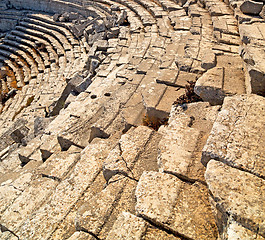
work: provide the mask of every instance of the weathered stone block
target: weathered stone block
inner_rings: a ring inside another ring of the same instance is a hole
[[[264,203],[265,199],[265,181],[262,179],[252,174],[231,167],[217,161],[212,160],[208,163],[205,175],[207,184],[212,195],[214,207],[218,208],[223,215],[229,214],[237,222],[246,228],[251,230],[255,233],[265,237],[265,207]]]
[[[265,101],[263,97],[252,94],[250,95],[242,95],[231,97],[226,97],[222,109],[219,113],[203,151],[202,156],[202,162],[206,165],[210,159],[216,159],[232,166],[252,173],[263,178],[265,175],[264,165],[265,161],[264,155],[265,143],[265,137],[263,133],[265,112]]]
[[[143,236],[146,230],[147,226],[147,222],[140,218],[128,212],[122,212],[117,219],[108,235],[107,240],[111,240],[115,239],[120,240],[141,239]]]
[[[217,231],[208,201],[207,192],[206,188],[202,185],[196,183],[192,185],[183,182],[176,177],[169,174],[154,172],[144,172],[139,181],[136,191],[136,196],[137,200],[136,209],[137,214],[165,228],[177,233],[190,239],[216,239],[217,235]]]

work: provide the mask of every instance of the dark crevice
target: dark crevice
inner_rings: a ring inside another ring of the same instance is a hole
[[[50,178],[50,179],[60,182],[63,180],[58,177],[45,174],[41,174],[42,177]]]
[[[178,232],[173,230],[166,226],[159,223],[153,221],[140,214],[138,216],[142,218],[146,221],[152,226],[154,226],[154,227],[167,233],[168,234],[170,234],[181,239],[182,240],[195,240],[193,239],[188,237]]]
[[[0,229],[2,233],[7,232],[9,232],[16,237],[18,238],[16,239],[20,239],[14,232],[10,230],[6,227],[1,224],[0,225]]]
[[[98,237],[98,236],[91,232],[86,230],[86,229],[81,227],[79,230],[80,231],[90,234],[92,236],[97,240],[103,240]]]
[[[197,179],[193,179],[181,174],[179,174],[175,172],[168,171],[164,171],[164,173],[172,175],[178,178],[182,181],[188,184],[193,184],[198,181]]]

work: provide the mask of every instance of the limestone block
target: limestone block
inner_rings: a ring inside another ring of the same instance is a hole
[[[178,192],[181,187],[181,182],[175,177],[168,174],[153,172],[144,172],[141,177],[137,186],[136,193],[137,202],[136,209],[137,214],[148,218],[158,223],[165,224],[169,223],[174,209],[174,205],[177,199]]]
[[[68,85],[72,86],[71,87],[71,90],[76,92],[79,93],[80,93],[86,90],[87,88],[91,83],[92,82],[90,78],[88,77],[89,78],[85,78],[78,73],[74,75],[68,83]]]
[[[156,60],[152,59],[148,58],[150,59],[143,59],[137,68],[137,73],[140,74],[146,74],[149,69],[150,69],[155,61]]]
[[[261,236],[252,231],[247,228],[244,227],[238,223],[232,220],[229,224],[223,238],[229,240],[240,240],[242,239],[257,240],[255,239],[260,240],[265,239]]]
[[[202,60],[201,67],[207,70],[208,70],[216,66],[216,55],[212,52],[207,51],[203,56]]]
[[[115,205],[115,203],[119,198],[125,185],[128,180],[124,177],[116,176],[111,184],[109,184],[106,188],[83,204],[78,210],[75,222],[76,226],[76,229],[83,229],[94,234],[98,234],[104,223],[110,215]]]
[[[213,198],[213,202],[216,208],[217,208],[225,215],[228,213],[234,219],[243,226],[264,237],[265,235],[265,207],[264,203],[265,197],[265,180],[262,179],[252,174],[233,168],[215,160],[211,160],[208,164],[205,176],[206,181]],[[232,235],[233,227],[228,227],[228,233]]]
[[[57,139],[59,144],[60,144],[61,148],[63,151],[68,150],[70,146],[74,145],[79,147],[82,148],[86,147],[94,138],[102,138],[104,139],[109,137],[109,134],[108,134],[101,129],[97,127],[91,127],[87,129],[85,137],[84,135],[80,141],[76,141],[75,138],[75,137],[77,133],[72,133],[64,132],[59,135],[58,135]]]
[[[168,125],[160,127],[158,132],[162,134],[162,138],[159,144],[158,165],[160,171],[173,174],[180,177],[194,181],[195,180],[199,180],[204,181],[204,168],[200,161],[200,154],[198,154],[201,150],[205,143],[206,139],[204,135],[208,136],[209,133],[217,115],[219,107],[215,106],[211,107],[207,102],[198,102],[185,105],[186,106],[176,106],[172,107],[169,119]]]
[[[191,185],[183,182],[174,176],[167,174],[155,172],[144,172],[140,179],[136,189],[136,196],[137,200],[136,209],[137,214],[153,222],[190,239],[216,239],[217,235],[217,231],[211,211],[210,205],[208,202],[207,192],[206,187],[200,184],[195,184]]]
[[[243,13],[248,14],[259,15],[259,14],[261,11],[263,7],[263,3],[261,2],[253,1],[251,0],[247,0],[245,1],[241,4],[240,9]]]
[[[67,152],[60,152],[56,154],[54,154],[39,167],[37,168],[36,173],[43,174],[49,176],[54,177],[59,180],[60,180],[64,177],[80,158],[80,154],[81,149],[74,146],[71,146],[68,150]]]
[[[211,105],[215,105],[222,104],[224,97],[237,94],[243,94],[246,92],[245,87],[245,82],[244,73],[242,69],[242,61],[239,57],[235,58],[231,56],[218,56],[217,62],[218,62],[217,66],[209,70],[199,78],[195,85],[194,91],[198,95],[205,101],[209,101]]]
[[[71,237],[67,238],[67,240],[95,240],[97,239],[88,233],[82,231],[78,231],[74,233]]]
[[[108,41],[106,40],[97,40],[95,44],[96,44],[97,48],[97,50],[102,51],[106,51],[108,47]]]
[[[130,129],[127,133],[122,136],[117,146],[112,150],[107,158],[104,162],[103,167],[103,174],[107,183],[114,175],[119,174],[127,176],[134,177],[132,169],[139,155],[140,151],[142,151],[144,147],[147,143],[150,138],[153,131],[149,128],[144,126],[140,126],[134,129]]]
[[[22,222],[26,220],[31,213],[39,207],[39,206],[46,198],[56,185],[56,181],[52,179],[40,177],[32,182],[30,186],[23,191],[12,203],[4,212],[1,217],[1,222],[7,226],[12,226],[14,230],[18,228],[22,223]]]
[[[173,174],[179,176],[186,178],[190,178],[193,179],[193,173],[189,172],[189,167],[193,164],[194,158],[194,153],[196,145],[200,132],[195,129],[191,129],[182,131],[179,128],[179,132],[177,129],[177,135],[175,131],[174,134],[178,139],[168,139],[164,138],[160,141],[159,145],[159,149],[158,164],[160,171]],[[174,131],[166,131],[166,134],[171,135]]]
[[[28,163],[32,158],[32,154],[38,149],[41,144],[41,140],[40,137],[37,137],[30,141],[27,146],[20,148],[18,152],[18,157],[22,163]]]
[[[140,218],[128,212],[122,212],[118,217],[111,230],[108,235],[107,240],[112,240],[114,239],[121,240],[142,239],[147,227],[147,222]]]
[[[51,121],[51,119],[49,118],[40,117],[36,117],[34,120],[34,135],[36,136],[40,134],[43,134],[45,129]]]
[[[91,184],[99,173],[103,159],[105,159],[109,151],[109,144],[103,140],[93,144],[91,144],[82,151],[80,159],[66,179],[60,182],[54,190],[52,195],[45,204],[40,207],[38,211],[33,215],[27,219],[19,231],[19,234],[22,239],[48,239],[59,223],[75,205],[75,204],[82,194]]]
[[[106,29],[106,27],[103,20],[101,19],[97,20],[93,23],[93,26],[96,32],[104,32]]]
[[[22,127],[18,129],[17,129],[10,134],[11,138],[17,143],[22,143],[23,137],[24,139],[27,135],[29,131],[29,130],[30,129],[25,126]]]
[[[18,197],[21,192],[22,191],[20,191],[12,186],[10,186],[4,183],[2,183],[0,187],[0,213],[2,214],[8,206],[8,205],[12,203],[13,200],[17,197]]]
[[[264,128],[265,104],[264,98],[257,95],[252,94],[248,95],[242,95],[231,97],[226,97],[222,109],[219,113],[203,151],[202,156],[202,162],[206,165],[210,159],[215,159],[226,163],[232,166],[252,173],[258,176],[265,177],[264,163],[265,161],[264,157],[265,137],[262,130]]]
[[[207,101],[211,103],[209,104],[215,105],[222,104],[225,94],[222,88],[224,71],[224,68],[220,67],[216,67],[209,70],[201,77],[196,82],[194,90],[196,94],[200,96],[204,101]]]

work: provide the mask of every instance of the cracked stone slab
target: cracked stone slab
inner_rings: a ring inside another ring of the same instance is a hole
[[[71,146],[68,150],[67,152],[60,152],[56,154],[54,154],[39,167],[37,168],[36,173],[39,174],[43,174],[53,176],[59,179],[63,178],[76,163],[80,158],[80,155],[81,149],[74,146]]]
[[[216,66],[216,56],[212,51],[210,52],[207,51],[203,56],[202,59],[201,67],[207,70],[208,70]]]
[[[141,239],[144,235],[147,228],[147,222],[140,218],[128,212],[122,212],[118,217],[116,221],[113,226],[112,230],[110,231],[108,235],[107,240],[114,240],[112,239],[122,240]]]
[[[215,106],[210,106],[210,104],[206,102],[199,102],[185,105],[184,107],[178,106],[173,106],[171,110],[168,126],[160,126],[159,132],[163,135],[162,139],[159,143],[159,147],[158,164],[160,171],[174,174],[174,175],[193,180],[200,180],[204,182],[204,167],[200,160],[201,156],[200,153],[206,141],[206,139],[217,116],[219,107]]]
[[[103,164],[103,174],[106,181],[108,182],[114,175],[119,174],[127,176],[134,177],[132,169],[141,151],[143,151],[144,147],[147,143],[150,138],[153,131],[149,128],[144,126],[139,126],[138,128],[132,129],[121,137],[117,146],[112,150]]]
[[[213,205],[221,212],[224,218],[226,218],[226,214],[228,214],[239,223],[246,228],[251,230],[255,233],[265,237],[265,207],[264,203],[265,199],[265,180],[262,179],[250,173],[233,168],[219,161],[211,160],[208,164],[205,174],[205,178],[209,189],[211,193],[212,201]]]
[[[86,202],[77,210],[76,220],[75,221],[76,229],[81,230],[85,230],[94,234],[97,235],[104,224],[108,219],[112,212],[116,202],[118,201],[126,184],[129,180],[123,176],[114,176],[111,182],[107,186],[107,187],[97,194],[93,196]]]
[[[263,97],[253,94],[248,95],[242,95],[231,97],[226,97],[222,109],[219,113],[203,151],[202,156],[202,161],[205,166],[210,159],[216,159],[232,166],[252,173],[263,178],[265,177],[264,163],[265,163],[264,153],[265,145],[265,136],[263,132],[265,112],[265,101]]]
[[[44,178],[40,177],[31,182],[30,186],[25,189],[13,202],[4,212],[1,217],[1,222],[7,226],[12,226],[12,229],[17,229],[23,221],[27,219],[28,215],[38,208],[39,205],[47,198],[50,191],[54,189],[57,183],[53,180],[48,178]]]
[[[38,210],[25,221],[19,230],[18,234],[23,239],[48,239],[56,228],[60,221],[64,219],[64,218],[81,196],[83,192],[94,180],[99,173],[103,159],[106,157],[109,152],[109,144],[103,140],[89,145],[81,152],[81,158],[75,166],[72,172],[64,180],[59,183],[46,203],[41,206]]]
[[[146,172],[145,170],[139,181],[136,191],[137,204],[136,205],[136,213],[141,216],[155,223],[172,232],[191,239],[216,239],[218,235],[214,220],[208,200],[207,190],[206,187],[198,183],[190,184],[183,182],[176,177],[169,174],[154,172]]]

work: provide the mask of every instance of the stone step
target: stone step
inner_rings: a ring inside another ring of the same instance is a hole
[[[29,237],[32,239],[48,239],[49,237],[56,228],[61,220],[66,216],[87,188],[91,185],[101,169],[101,161],[105,158],[108,153],[108,143],[102,141],[97,143],[89,145],[81,154],[81,159],[77,163],[70,174],[63,180],[59,184],[53,191],[53,193],[45,204],[41,207],[25,221],[18,232],[18,234],[23,240]]]
[[[77,214],[77,229],[83,229],[96,235],[103,239],[106,239],[107,235],[118,216],[121,211],[134,211],[134,207],[135,203],[134,198],[134,190],[137,184],[137,180],[141,175],[144,169],[157,169],[155,160],[157,156],[156,150],[157,142],[157,136],[154,135],[153,131],[145,127],[141,126],[136,128],[130,129],[127,133],[123,135],[114,149],[110,153],[103,163],[103,174],[101,178],[101,184],[106,183],[104,189],[100,191],[95,195],[91,194],[92,189],[87,194],[87,200],[79,209]],[[94,207],[95,203],[98,207],[96,210]],[[115,209],[121,209],[118,211]]]
[[[265,71],[264,64],[261,62],[264,57],[264,48],[265,42],[264,40],[265,36],[264,32],[265,26],[264,22],[256,22],[251,23],[243,23],[239,25],[239,29],[240,37],[243,43],[242,48],[240,54],[244,61],[246,66],[247,74],[248,72],[247,81],[247,93],[255,93],[264,96],[265,86],[265,80],[264,76]]]
[[[200,96],[204,101],[210,102],[210,104],[215,105],[222,104],[225,96],[229,96],[238,94],[242,94],[246,93],[245,78],[243,68],[243,63],[240,57],[236,55],[237,56],[231,55],[225,55],[221,56],[217,56],[217,66],[209,70],[199,78],[196,84],[194,89],[196,94]]]
[[[56,51],[57,55],[62,56],[66,53],[64,52],[63,47],[64,47],[63,45],[60,41],[60,40],[57,36],[58,33],[54,32],[55,31],[47,30],[46,28],[30,23],[24,21],[20,21],[20,26],[16,27],[19,29],[18,27],[22,27],[23,30],[26,30],[26,32],[34,33],[36,35],[41,38],[48,38],[49,40],[52,44],[54,51]],[[45,37],[41,37],[44,35],[45,33]]]
[[[264,194],[265,180],[247,172],[236,169],[218,161],[210,160],[207,166],[207,169],[205,175],[206,181],[211,194],[211,202],[215,210],[217,217],[217,223],[223,233],[222,239],[232,239],[237,235],[242,239],[264,239],[265,235],[264,226],[264,216],[265,212],[264,205]]]
[[[54,62],[57,58],[58,60],[58,56],[51,42],[47,39],[42,39],[46,37],[38,37],[41,36],[37,33],[30,31],[29,31],[25,28],[20,26],[18,27],[17,27],[15,31],[13,29],[12,34],[13,35],[18,36],[22,38],[23,38],[29,42],[35,47],[35,42],[37,42],[42,43],[45,47],[47,51],[40,51],[43,59],[45,64],[45,68],[49,67],[51,62]]]
[[[50,26],[57,26],[56,28],[64,35],[65,35],[70,43],[71,46],[77,45],[79,44],[78,41],[71,32],[63,23],[59,22],[54,22],[49,16],[40,14],[31,14],[27,16],[33,19],[31,20],[35,19],[39,21],[40,22],[48,24]]]
[[[146,221],[142,218],[136,216],[128,212],[122,212],[118,217],[107,237],[107,240],[116,239],[144,239],[148,240],[155,239],[167,239],[171,240],[175,239],[177,240],[182,239],[178,237],[168,233],[151,225]]]
[[[263,155],[264,149],[264,137],[262,131],[264,111],[264,98],[257,95],[251,94],[249,95],[239,95],[225,98],[222,108],[213,126],[211,133],[203,150],[202,159],[203,164],[207,165],[208,161],[211,159],[215,159],[237,168],[251,173],[262,178],[265,178],[264,167],[263,169],[264,161]]]
[[[26,52],[17,48],[18,47],[11,46],[5,43],[0,45],[0,49],[2,49],[11,53],[15,55],[28,66],[31,70],[31,77],[36,77],[38,73],[38,70],[37,65],[33,58]]]
[[[66,152],[55,154],[44,163],[44,165],[40,165],[37,169],[32,172],[32,175],[22,173],[20,178],[25,179],[21,183],[17,181],[17,185],[18,189],[24,189],[18,197],[10,202],[8,207],[2,215],[0,220],[7,226],[12,226],[13,229],[18,229],[21,224],[27,219],[28,215],[32,213],[40,207],[52,193],[55,188],[64,178],[73,167],[79,159],[80,150],[75,148],[71,148]],[[38,191],[40,191],[40,196],[38,196]],[[12,218],[9,218],[9,215],[12,215]],[[10,184],[12,186],[14,185]]]
[[[124,5],[137,14],[140,18],[142,22],[143,26],[150,26],[154,24],[155,24],[155,20],[146,9],[142,6],[134,2],[127,0],[116,0],[113,2],[116,2]]]
[[[29,41],[25,39],[23,39],[23,37],[20,32],[13,31],[8,35],[6,37],[7,39],[18,43],[20,46],[24,46],[23,45],[32,50],[36,56],[37,57],[35,58],[40,60],[37,62],[41,62],[44,66],[43,67],[43,71],[45,67],[45,61],[48,61],[46,60],[45,60],[43,55],[38,49],[34,48],[34,46],[31,41]]]
[[[19,71],[20,73],[22,84],[29,81],[30,77],[30,70],[26,63],[21,60],[16,56],[14,54],[10,54],[10,53],[4,50],[0,50],[0,55],[4,61],[8,59],[10,59],[12,62],[14,66],[16,66],[17,69],[21,69]]]
[[[24,73],[22,69],[23,68],[20,68],[16,62],[6,58],[7,57],[4,57],[0,56],[0,61],[5,64],[12,69],[12,70],[15,74],[16,78],[16,82],[19,84],[17,85],[22,84],[23,86],[24,78]]]
[[[29,55],[31,59],[33,59],[38,68],[38,70],[42,72],[44,69],[44,65],[40,58],[39,57],[32,48],[29,48],[29,47],[18,42],[14,40],[6,39],[3,40],[4,43],[17,48],[23,51],[28,55]]]
[[[169,174],[161,173],[150,171],[145,171],[141,177],[137,186],[136,193],[137,204],[136,205],[136,211],[137,215],[142,217],[161,227],[166,230],[183,237],[190,239],[217,239],[218,233],[208,200],[207,188],[203,185],[199,183],[190,184],[183,182],[176,177]]]
[[[173,106],[169,118],[168,126],[161,126],[158,132],[162,134],[162,139],[159,144],[158,164],[160,172],[168,173],[190,181],[198,181],[205,182],[204,177],[204,173],[205,169],[200,161],[202,149],[210,132],[212,126],[217,116],[219,108],[218,106],[211,107],[209,103],[203,102],[196,103],[192,103],[179,106]]]
[[[44,22],[41,21],[37,19],[31,18],[23,18],[23,21],[27,22],[31,24],[37,25],[44,28],[49,29],[55,34],[56,34],[61,43],[66,51],[71,50],[72,46],[71,47],[71,43],[67,38],[67,36],[65,36],[65,31],[61,30],[62,29],[55,25],[54,25]]]

